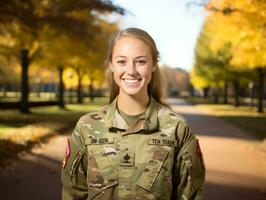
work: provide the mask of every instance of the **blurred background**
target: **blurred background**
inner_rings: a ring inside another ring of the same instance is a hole
[[[266,0],[260,0],[105,0],[1,0],[0,13],[0,183],[1,199],[34,199],[60,199],[61,193],[60,172],[66,139],[72,131],[79,117],[86,113],[96,109],[108,102],[108,85],[105,78],[105,59],[109,40],[112,34],[123,28],[136,27],[146,30],[154,39],[160,52],[160,70],[165,78],[167,102],[187,119],[195,135],[199,138],[207,168],[207,172],[204,199],[266,199],[266,116],[265,112],[266,94]]]

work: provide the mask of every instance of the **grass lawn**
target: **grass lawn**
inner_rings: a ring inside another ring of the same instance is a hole
[[[209,104],[207,103],[205,104],[200,103],[195,105],[200,109],[207,110],[212,115],[219,117],[223,119],[227,122],[239,128],[245,132],[260,140],[262,140],[266,138],[266,113],[262,113],[257,113],[257,109],[254,107],[245,106],[235,107],[233,105],[219,104]],[[266,108],[265,107],[265,112],[266,112]]]
[[[57,106],[50,106],[31,108],[31,114],[22,114],[17,110],[1,110],[0,115],[0,135],[3,136],[12,130],[14,131],[29,126],[37,126],[41,125],[45,127],[46,126],[52,126],[52,129],[61,128],[65,128],[67,127],[62,127],[62,123],[65,126],[70,124],[70,127],[75,125],[79,117],[80,117],[86,113],[90,112],[97,109],[105,104],[105,102],[94,102],[96,103],[80,104],[74,104],[66,105],[66,109],[61,109]]]
[[[6,132],[11,130],[15,128],[15,126],[14,125],[4,124],[0,124],[0,139],[2,134],[3,136]],[[18,123],[16,127],[19,127]]]
[[[33,144],[42,140],[48,137],[57,133],[62,134],[68,133],[72,131],[78,119],[83,115],[89,112],[93,111],[106,104],[107,101],[97,101],[97,102],[78,105],[76,104],[66,105],[66,109],[61,109],[57,106],[51,106],[31,108],[31,114],[22,114],[17,110],[1,110],[0,113],[0,163],[4,163],[4,161],[8,158],[16,157],[18,153],[24,150],[29,149]]]

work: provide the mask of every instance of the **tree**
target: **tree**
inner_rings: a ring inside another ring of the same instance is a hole
[[[28,80],[28,69],[35,56],[40,50],[41,44],[39,37],[40,32],[47,26],[49,26],[56,30],[59,30],[73,38],[80,38],[85,42],[89,42],[91,36],[94,32],[96,27],[94,23],[95,15],[92,11],[103,12],[117,12],[122,14],[124,13],[124,9],[113,5],[110,1],[92,0],[82,0],[78,1],[72,0],[65,1],[61,0],[58,1],[54,0],[26,0],[22,1],[10,0],[4,0],[1,2],[0,13],[0,17],[1,35],[11,34],[13,39],[16,39],[16,44],[13,45],[19,49],[20,55],[19,59],[22,68],[21,89],[22,93],[21,106],[21,112],[25,113],[29,113],[28,96],[29,91]]]
[[[8,35],[2,36],[4,35],[0,35],[0,72],[1,80],[0,78],[1,89],[5,91],[6,87],[12,83],[14,85],[18,85],[19,73],[20,73],[19,69],[20,69],[17,61],[14,57],[15,52],[13,48],[12,47],[12,42],[13,44],[12,38]],[[9,66],[14,66],[12,67]]]
[[[65,34],[52,29],[50,27],[46,27],[41,33],[39,37],[41,41],[44,41],[44,46],[43,44],[41,55],[36,58],[35,61],[38,66],[46,66],[50,68],[54,68],[58,70],[59,83],[58,87],[59,91],[58,101],[60,109],[65,107],[64,96],[65,84],[64,86],[63,75],[64,69],[69,65],[68,63],[72,56],[72,49],[74,45],[75,47],[75,42],[74,42]]]
[[[202,28],[202,30],[198,38],[197,44],[195,50],[195,60],[194,67],[192,75],[192,82],[196,88],[200,87],[207,88],[212,87],[215,98],[214,99],[216,103],[218,100],[218,94],[221,87],[224,87],[224,98],[223,102],[226,103],[228,102],[227,92],[228,84],[231,82],[234,88],[235,94],[235,106],[239,106],[239,91],[240,85],[245,84],[250,76],[250,72],[248,75],[245,70],[236,68],[232,66],[231,61],[233,54],[232,49],[232,45],[230,41],[226,40],[217,47],[213,41],[217,39],[216,36],[222,33],[218,33],[215,27],[213,15],[210,15],[206,20]],[[219,27],[222,25],[218,23]],[[216,23],[217,26],[217,20]]]
[[[214,51],[221,48],[226,43],[230,42],[232,45],[232,57],[229,64],[235,69],[256,70],[258,75],[257,76],[259,92],[258,112],[263,112],[264,79],[265,75],[264,73],[266,66],[266,29],[265,25],[266,19],[266,1],[260,0],[243,1],[237,0],[225,0],[219,1],[212,0],[208,1],[193,1],[194,4],[203,5],[209,12],[209,18],[212,18],[213,31],[216,35],[212,38],[211,45]]]
[[[195,61],[192,76],[192,82],[195,88],[205,88],[205,90],[211,86],[215,103],[219,102],[218,101],[218,96],[220,88],[231,72],[228,69],[228,65],[227,61],[230,54],[226,54],[224,50],[219,51],[215,52],[211,50],[210,44],[211,38],[212,40],[212,35],[208,29],[209,27],[208,21],[207,19],[198,38],[197,43],[195,50]]]
[[[62,33],[55,33],[55,31],[48,29],[43,32],[42,40],[45,41],[45,46],[43,47],[42,56],[38,58],[39,65],[44,66],[49,66],[58,68],[61,73],[60,79],[61,85],[63,83],[62,74],[66,66],[67,67],[71,67],[74,71],[70,72],[77,77],[77,91],[78,103],[82,103],[82,81],[86,75],[90,81],[90,89],[94,88],[93,87],[92,83],[97,83],[101,84],[104,79],[104,73],[105,69],[104,64],[104,60],[106,57],[106,53],[109,41],[110,35],[118,30],[118,24],[114,23],[109,23],[99,19],[97,21],[98,29],[97,34],[95,33],[90,39],[90,43],[85,43],[78,39],[74,38],[70,38],[66,35]],[[58,99],[63,99],[63,92],[60,92],[60,98]],[[64,86],[58,87],[63,88]]]

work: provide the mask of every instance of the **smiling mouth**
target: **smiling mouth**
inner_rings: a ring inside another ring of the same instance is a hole
[[[132,85],[139,83],[142,79],[127,79],[123,78],[122,80],[126,83]]]

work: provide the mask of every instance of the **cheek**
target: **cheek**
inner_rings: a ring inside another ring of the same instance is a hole
[[[120,78],[119,77],[121,76],[125,73],[123,69],[119,68],[117,68],[113,71],[114,77]]]
[[[150,80],[152,75],[152,71],[148,69],[142,69],[144,70],[140,70],[139,73],[140,73],[142,77],[144,77],[149,80]]]
[[[118,86],[119,85],[120,85],[121,76],[125,73],[121,70],[119,70],[115,69],[113,72],[113,76],[114,80]]]

